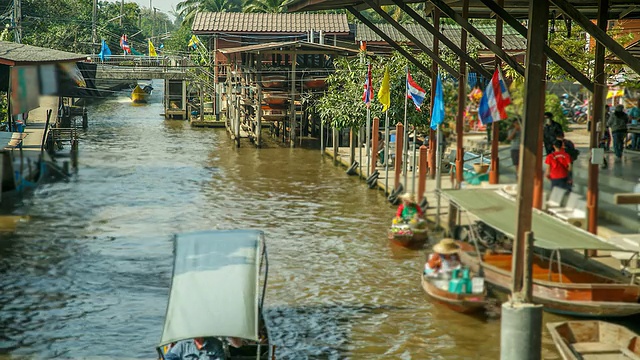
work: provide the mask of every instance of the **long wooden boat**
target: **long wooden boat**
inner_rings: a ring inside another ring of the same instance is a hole
[[[640,359],[640,336],[623,326],[601,321],[567,321],[563,322],[547,323],[547,327],[558,350],[564,360],[575,360],[588,359],[592,360],[629,359]]]
[[[152,88],[148,85],[143,88],[138,85],[136,85],[136,87],[132,90],[131,94],[131,98],[134,103],[146,103],[151,93]]]
[[[398,226],[392,225],[388,232],[388,238],[391,242],[395,244],[406,248],[415,249],[419,249],[423,247],[428,239],[428,229],[414,229],[407,226],[398,231]]]
[[[324,78],[312,78],[304,81],[304,85],[306,88],[313,89],[320,89],[325,87],[326,85],[326,79]]]
[[[586,317],[621,317],[640,314],[640,286],[630,282],[625,278],[604,273],[590,271],[592,259],[582,258],[579,267],[570,265],[564,261],[561,266],[544,255],[536,254],[533,260],[533,303],[544,305],[545,311],[567,315]],[[482,271],[486,282],[490,284],[499,292],[508,293],[512,282],[512,253],[485,253],[479,258],[473,249],[467,247],[460,253],[462,263],[470,267],[473,272],[478,273]]]
[[[266,75],[268,76],[263,76],[261,82],[263,87],[268,88],[283,88],[287,86],[287,77],[283,75]]]
[[[266,94],[264,97],[263,101],[267,104],[272,107],[281,105],[280,106],[284,105],[288,102],[289,98],[288,94],[279,93],[275,93],[273,94]]]
[[[486,292],[475,294],[458,294],[450,292],[437,286],[437,282],[442,280],[435,278],[422,275],[422,286],[427,295],[436,302],[441,304],[457,312],[469,314],[472,313],[477,313],[485,310],[486,302]]]
[[[263,309],[267,281],[268,265],[263,232],[254,230],[212,230],[191,233],[179,234],[174,237],[174,268],[161,340],[157,347],[158,355],[162,359],[178,341],[187,341],[199,337],[232,337],[243,340],[243,345],[237,348],[229,346],[227,359],[232,360],[254,359],[259,360],[275,360],[275,348],[270,342],[269,330]]]

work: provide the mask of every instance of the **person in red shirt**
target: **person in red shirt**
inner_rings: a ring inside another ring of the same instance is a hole
[[[558,186],[564,189],[571,190],[570,177],[571,165],[572,163],[571,158],[564,148],[563,140],[556,140],[553,144],[554,151],[552,153],[548,154],[545,160],[545,164],[547,164],[546,172],[545,176],[550,179],[552,188]]]
[[[425,216],[422,210],[415,200],[414,196],[410,193],[406,193],[399,197],[402,201],[401,205],[397,208],[396,218],[401,219],[405,222],[408,222],[415,217],[422,218]]]

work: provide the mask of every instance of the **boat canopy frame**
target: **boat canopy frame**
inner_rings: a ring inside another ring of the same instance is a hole
[[[235,337],[260,342],[260,324],[266,289],[268,274],[268,260],[263,231],[254,230],[213,230],[174,235],[174,264],[171,285],[163,329],[158,348],[177,341],[199,337]],[[264,265],[264,283],[260,286],[260,276]]]

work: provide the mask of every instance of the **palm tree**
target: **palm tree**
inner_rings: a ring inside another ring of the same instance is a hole
[[[183,0],[177,4],[176,9],[180,16],[184,18],[184,21],[191,22],[197,12],[205,11],[210,12],[237,12],[241,11],[241,5],[239,0]]]
[[[286,4],[289,0],[245,0],[243,8],[244,12],[253,13],[281,13],[285,12],[287,8]]]

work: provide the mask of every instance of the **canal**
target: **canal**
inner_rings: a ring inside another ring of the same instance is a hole
[[[269,322],[280,359],[495,359],[499,357],[500,322],[495,318],[484,319],[461,315],[428,302],[420,286],[420,275],[425,253],[396,248],[386,241],[386,229],[394,211],[381,192],[370,190],[314,150],[272,148],[257,150],[251,147],[235,148],[223,130],[192,129],[187,122],[163,120],[160,91],[153,93],[150,104],[135,106],[123,95],[89,106],[90,126],[81,139],[79,172],[72,180],[43,186],[17,208],[15,212],[32,217],[12,234],[2,234],[0,250],[0,358],[154,358],[154,347],[160,338],[172,267],[172,233],[206,229],[254,228],[266,231],[271,266],[267,300]],[[549,359],[558,359],[549,337],[545,333],[543,354]]]

